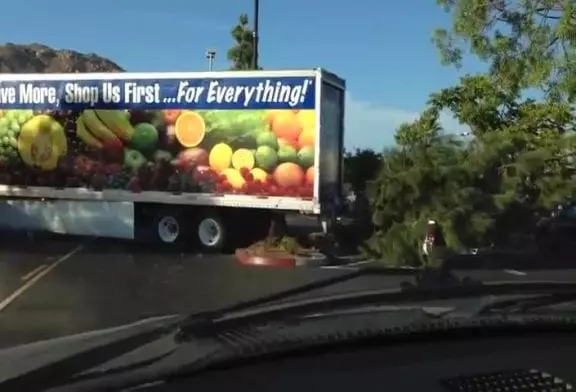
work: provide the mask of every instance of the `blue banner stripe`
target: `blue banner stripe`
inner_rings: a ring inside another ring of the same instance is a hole
[[[54,109],[81,110],[87,108],[110,109],[141,109],[145,110],[166,109],[230,110],[235,109],[314,109],[316,95],[315,78],[289,77],[279,78],[230,78],[208,79],[141,79],[101,80],[23,81],[0,81],[0,110],[19,109],[48,110]]]

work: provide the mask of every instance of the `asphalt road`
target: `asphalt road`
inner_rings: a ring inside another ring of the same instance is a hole
[[[0,233],[0,348],[59,336],[118,325],[149,316],[207,310],[216,308],[348,272],[344,269],[327,268],[321,269],[299,268],[291,270],[240,266],[232,256],[170,253],[119,242],[81,238],[29,238],[21,234]],[[521,271],[513,270],[463,271],[459,274],[482,280],[576,280],[576,269],[559,271]],[[396,276],[370,276],[312,292],[310,296],[371,288],[396,288],[408,277]]]

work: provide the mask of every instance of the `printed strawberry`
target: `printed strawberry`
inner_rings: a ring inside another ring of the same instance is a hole
[[[9,173],[0,173],[0,184],[6,184],[4,185],[10,184],[11,180],[11,177]]]
[[[246,167],[241,167],[239,171],[243,178],[246,179],[247,175],[250,174],[250,170]]]
[[[106,176],[102,173],[96,173],[91,177],[90,182],[90,184],[93,189],[98,190],[102,190],[105,184],[106,180]]]
[[[104,170],[105,173],[109,175],[117,174],[121,172],[122,170],[122,165],[114,163],[110,163],[110,164],[105,165]]]
[[[66,178],[65,183],[65,187],[67,187],[71,188],[78,187],[79,183],[79,179],[77,177],[73,176],[70,176]]]
[[[248,171],[244,177],[244,179],[248,182],[253,182],[254,180],[254,175],[250,172]]]
[[[140,182],[140,181],[137,177],[133,177],[130,181],[128,185],[128,189],[132,191],[134,193],[138,193],[142,192],[142,188]]]

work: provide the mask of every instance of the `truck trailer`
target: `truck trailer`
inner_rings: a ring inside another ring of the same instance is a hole
[[[289,213],[312,214],[321,218],[333,216],[335,201],[341,193],[345,80],[322,69],[304,70],[199,72],[38,74],[5,74],[0,76],[0,227],[9,229],[154,241],[168,245],[196,242],[205,250],[221,250],[236,236],[265,232],[273,215]]]

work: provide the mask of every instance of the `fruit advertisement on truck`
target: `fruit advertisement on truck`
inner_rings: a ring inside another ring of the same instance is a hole
[[[290,76],[268,77],[242,76],[229,72],[208,79],[200,74],[147,74],[3,75],[0,79],[0,185],[23,189],[42,187],[53,189],[116,190],[126,194],[158,191],[176,194],[194,193],[228,195],[249,195],[311,199],[314,193],[317,126],[315,77],[311,70],[308,76]]]

